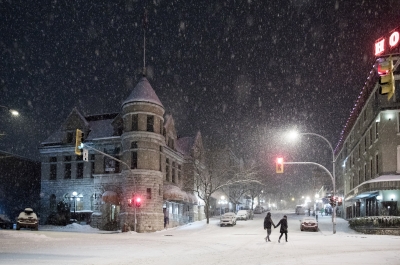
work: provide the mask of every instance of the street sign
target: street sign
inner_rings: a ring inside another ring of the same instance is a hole
[[[89,160],[89,154],[88,149],[84,148],[83,148],[83,161],[84,161],[88,162]]]

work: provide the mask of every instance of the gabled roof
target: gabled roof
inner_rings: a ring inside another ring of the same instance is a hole
[[[64,122],[62,126],[50,135],[46,140],[41,143],[42,145],[57,144],[62,143],[65,136],[65,127],[69,118],[72,116],[79,117],[80,120],[83,121],[85,127],[89,132],[89,133],[85,140],[91,140],[99,138],[109,137],[113,136],[114,130],[112,124],[114,120],[118,113],[103,114],[97,115],[93,115],[84,117],[75,107],[68,117],[66,122]]]
[[[201,145],[202,145],[201,138],[201,133],[199,132],[197,132],[195,136],[182,137],[177,139],[176,143],[176,147],[177,151],[181,153],[186,156],[191,156],[193,155],[192,151],[197,143]]]
[[[176,143],[176,147],[177,151],[181,153],[186,156],[190,156],[195,142],[195,137],[191,136],[187,137],[182,137],[177,139]]]
[[[129,103],[134,102],[146,102],[153,103],[160,106],[164,108],[161,102],[153,89],[150,84],[146,77],[142,77],[129,96],[122,104],[122,106]]]

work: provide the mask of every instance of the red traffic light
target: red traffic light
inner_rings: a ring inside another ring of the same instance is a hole
[[[141,197],[136,197],[135,200],[135,205],[136,207],[140,207],[141,205]]]
[[[284,170],[283,165],[284,164],[283,159],[282,157],[278,157],[276,161],[276,173],[283,173]]]

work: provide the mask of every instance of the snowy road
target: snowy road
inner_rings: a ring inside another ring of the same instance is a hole
[[[247,265],[256,264],[381,264],[389,265],[400,264],[400,237],[392,236],[380,236],[359,234],[348,228],[347,223],[338,218],[337,233],[333,236],[332,229],[332,224],[329,217],[319,217],[320,232],[301,232],[299,228],[299,221],[300,217],[292,213],[272,212],[272,219],[276,224],[283,215],[287,213],[289,225],[288,242],[278,243],[279,229],[272,230],[272,242],[267,243],[264,239],[266,232],[263,228],[263,218],[266,214],[256,215],[254,220],[240,221],[233,227],[218,227],[218,219],[211,219],[210,224],[206,226],[205,221],[154,233],[138,234],[133,232],[125,233],[112,233],[73,226],[60,231],[43,227],[39,231],[21,230],[0,230],[0,264],[14,265],[33,264],[94,264],[98,265],[105,264],[200,264],[243,264]]]

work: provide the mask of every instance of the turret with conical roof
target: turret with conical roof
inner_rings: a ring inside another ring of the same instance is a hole
[[[161,102],[146,77],[142,77],[129,96],[122,104],[123,132],[121,136],[123,159],[131,168],[124,172],[124,181],[123,192],[125,201],[132,198],[133,194],[142,198],[142,204],[139,211],[136,212],[137,222],[137,232],[149,232],[163,229],[163,214],[162,210],[163,202],[162,192],[163,188],[163,175],[161,167],[162,151],[162,147],[165,146],[165,140],[163,136],[164,108]],[[131,225],[134,221],[133,208],[126,207],[123,211],[126,218],[125,222]]]

